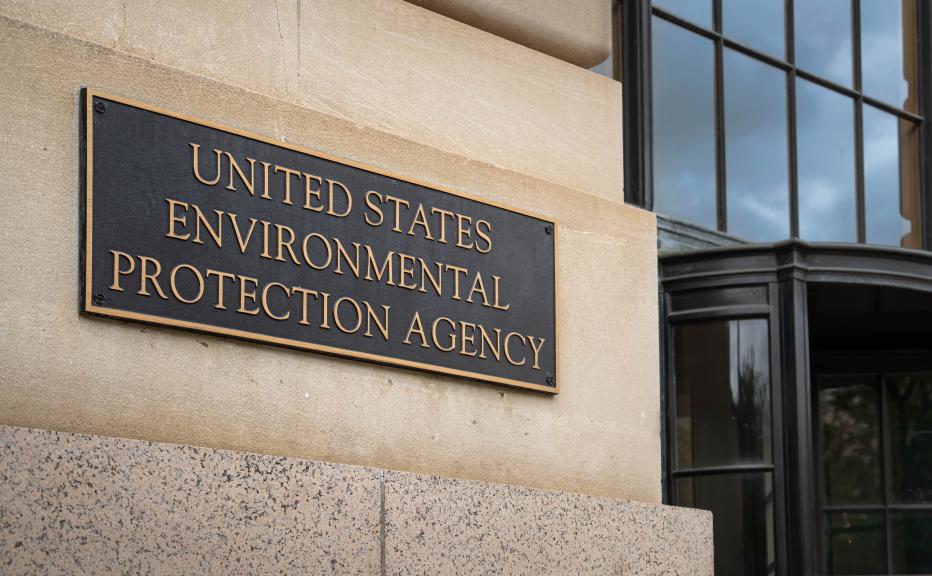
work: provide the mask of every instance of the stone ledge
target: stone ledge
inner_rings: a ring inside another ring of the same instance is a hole
[[[0,15],[176,69],[195,74],[461,156],[619,202],[623,200],[622,155],[622,93],[620,83],[401,0],[278,0],[274,3],[255,0],[163,0],[155,3],[145,0],[5,0],[0,3]]]
[[[380,558],[379,535],[380,476],[377,470],[276,457],[176,445],[0,426],[0,571],[4,574],[218,574],[301,573],[378,574]]]
[[[4,574],[212,573],[415,574],[541,574],[712,575],[711,515],[707,512],[564,493],[205,448],[3,426],[0,432],[0,565]]]
[[[409,2],[488,32],[585,68],[590,68],[610,57],[612,49],[611,3],[604,0],[576,0],[572,2],[561,0],[512,0],[505,2],[498,0],[408,0]]]
[[[385,575],[417,574],[595,574],[712,576],[711,514],[704,511],[504,485],[393,472],[385,472]]]

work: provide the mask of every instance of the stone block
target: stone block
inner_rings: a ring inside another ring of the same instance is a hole
[[[200,574],[378,574],[380,569],[380,472],[364,468],[193,447],[0,426],[0,572],[7,575]]]
[[[472,574],[546,575],[615,574],[629,576],[709,576],[713,575],[712,518],[708,512],[599,498],[568,493],[543,491],[472,481],[460,481],[401,473],[385,473],[385,575]]]
[[[0,84],[0,172],[4,179],[0,200],[6,225],[0,228],[0,268],[16,272],[0,275],[0,423],[13,425],[199,445],[660,502],[660,436],[655,219],[648,212],[430,146],[102,46],[0,17],[0,77],[16,80]],[[83,85],[368,164],[385,170],[547,216],[557,221],[558,295],[557,339],[561,393],[556,397],[177,330],[82,316],[78,311],[80,251],[79,90]]]
[[[0,14],[174,68],[388,133],[425,145],[605,198],[622,201],[622,96],[620,83],[400,0],[277,0],[270,3],[257,0],[164,0],[156,3],[146,0],[5,0],[0,3]]]
[[[586,68],[599,64],[612,54],[612,2],[600,0],[577,0],[570,2],[559,0],[513,0],[506,2],[495,0],[407,0],[410,2],[480,29]]]

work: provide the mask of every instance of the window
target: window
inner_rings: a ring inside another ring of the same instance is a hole
[[[660,256],[663,367],[664,502],[713,511],[716,575],[932,574],[932,284],[932,252],[880,249],[854,244],[843,246],[787,242],[775,245],[754,245],[707,251],[684,251]]]
[[[816,242],[852,242],[924,248],[920,149],[927,130],[919,93],[921,70],[929,65],[919,46],[927,8],[912,0],[653,0],[646,12],[633,0],[622,3],[624,73],[626,105],[626,179],[629,201],[639,202],[670,218],[756,242],[771,242],[793,237]],[[638,54],[637,40],[649,37],[644,54]],[[645,91],[631,90],[637,79],[650,87]],[[647,111],[648,121],[635,120],[632,116]]]
[[[932,572],[932,554],[928,551],[932,538],[932,379],[931,374],[880,374],[822,375],[818,380],[819,435],[821,459],[823,532],[823,566],[825,574],[927,574]]]
[[[774,530],[774,479],[768,322],[765,318],[684,323],[673,328],[675,448],[673,478],[674,504],[711,510],[714,515],[713,522],[716,574],[743,576],[775,574],[776,568]]]

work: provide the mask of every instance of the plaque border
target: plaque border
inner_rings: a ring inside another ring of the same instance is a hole
[[[82,259],[83,311],[90,314],[171,327],[192,331],[220,335],[261,343],[314,352],[339,357],[477,381],[556,394],[560,392],[560,357],[557,337],[558,303],[556,275],[557,271],[557,226],[554,220],[536,213],[489,200],[477,198],[476,196],[314,149],[277,140],[260,134],[173,112],[163,108],[95,89],[87,87],[81,89],[83,99],[81,129],[81,147],[84,197],[82,230],[84,238]],[[556,386],[549,386],[476,372],[331,346],[207,324],[112,308],[94,303],[92,293],[93,219],[93,103],[95,98],[112,101],[267,144],[305,154],[428,188],[539,220],[552,226],[554,274],[553,296],[555,369]]]

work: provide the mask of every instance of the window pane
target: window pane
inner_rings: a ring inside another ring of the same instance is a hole
[[[678,326],[674,329],[677,465],[678,469],[771,461],[771,433],[768,323],[762,319],[706,322]]]
[[[728,233],[753,241],[775,241],[788,238],[790,232],[786,103],[786,77],[783,71],[726,48],[724,58],[727,207],[728,216],[727,225]]]
[[[654,199],[657,212],[713,229],[717,228],[716,205],[715,140],[715,114],[713,80],[713,42],[655,17],[653,21],[652,39],[653,77]]]
[[[784,25],[784,0],[723,0],[722,12],[723,30],[726,36],[750,47],[755,48],[772,56],[783,59],[785,54],[784,45],[785,34]]]
[[[829,574],[849,575],[885,574],[884,528],[883,513],[836,513],[827,515],[827,565]]]
[[[796,56],[796,63],[800,68],[842,85],[850,87],[852,83],[852,33],[851,0],[796,0],[794,4]]]
[[[861,0],[861,47],[863,92],[893,105],[915,111],[917,91],[915,34],[916,24],[916,8],[914,0]]]
[[[886,405],[890,446],[892,498],[896,503],[932,503],[932,375],[904,375],[888,378]],[[932,539],[928,543],[932,548]]]
[[[857,238],[853,102],[849,98],[799,78],[797,82],[797,152],[799,203],[799,230],[801,238],[812,241],[830,241],[855,242]]]
[[[771,473],[754,473],[688,477],[681,477],[676,480],[676,505],[710,510],[713,514],[713,539],[715,572],[716,576],[762,576],[775,573],[774,564],[773,504],[774,500]]]
[[[881,483],[881,468],[879,452],[880,436],[879,428],[878,389],[872,377],[854,376],[850,377],[819,377],[819,413],[825,501],[828,505],[847,504],[882,504]]]
[[[898,574],[932,574],[932,513],[891,513],[891,547],[894,571]]]
[[[653,5],[669,12],[677,16],[709,29],[712,29],[712,11],[711,0],[654,0]]]
[[[866,239],[868,243],[921,248],[921,213],[918,180],[918,128],[915,124],[869,106],[864,105],[863,112],[865,189]]]

